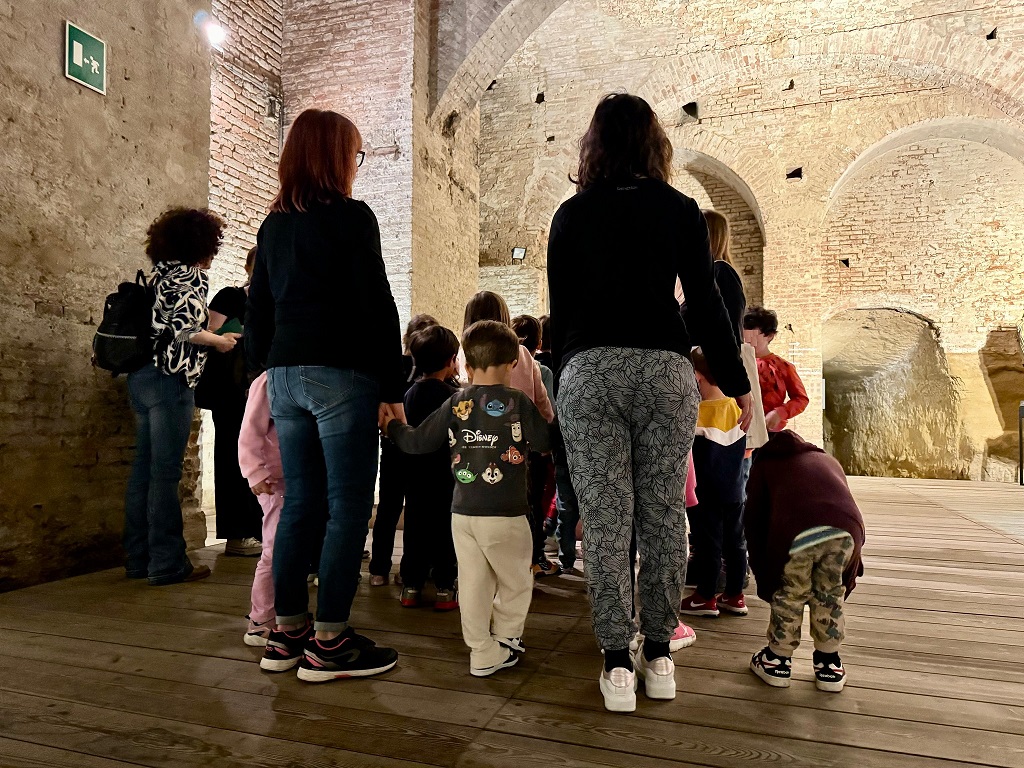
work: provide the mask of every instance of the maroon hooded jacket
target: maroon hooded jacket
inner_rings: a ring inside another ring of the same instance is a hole
[[[769,603],[781,585],[783,573],[793,541],[804,530],[820,526],[831,526],[848,532],[853,537],[855,549],[842,577],[847,597],[854,588],[857,576],[863,575],[861,549],[865,539],[863,519],[848,486],[844,471],[838,462],[819,448],[803,440],[792,431],[785,430],[771,435],[768,443],[756,453],[748,482],[744,521],[750,564],[756,580],[758,596]]]

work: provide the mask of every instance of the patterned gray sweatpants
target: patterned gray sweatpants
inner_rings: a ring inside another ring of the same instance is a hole
[[[825,541],[791,555],[784,569],[782,584],[773,596],[767,637],[770,649],[775,655],[789,657],[799,645],[805,604],[810,608],[810,629],[815,649],[824,653],[838,652],[845,635],[843,573],[855,549],[852,537],[847,533],[841,537]]]
[[[631,534],[635,528],[641,563],[638,578],[641,632],[654,641],[668,641],[676,628],[687,554],[685,487],[688,454],[692,446],[700,398],[690,362],[681,355],[664,351],[605,347],[579,353],[567,363],[561,375],[557,406],[573,486],[577,493],[582,521],[585,564],[595,633],[602,649],[625,649],[638,630],[632,619],[632,569],[630,561]]]

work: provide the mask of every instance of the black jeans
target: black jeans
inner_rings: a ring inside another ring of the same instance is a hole
[[[396,531],[405,503],[407,490],[407,458],[392,441],[382,437],[379,477],[379,499],[372,530],[372,555],[369,567],[370,574],[387,577],[391,572]]]
[[[576,565],[576,528],[580,518],[578,502],[572,485],[568,467],[564,459],[564,452],[555,452],[554,457],[555,468],[556,500],[556,508],[558,512],[558,535],[560,555],[560,559],[563,569],[570,570]]]
[[[726,572],[725,595],[734,596],[742,592],[747,564],[747,555],[743,527],[743,503],[713,503],[707,502],[688,509],[692,529],[690,534],[694,544],[693,568],[696,579],[696,591],[703,599],[716,595],[719,576],[724,558]]]
[[[531,452],[528,459],[529,463],[528,476],[528,501],[531,512],[530,523],[533,540],[533,562],[537,563],[545,559],[544,548],[545,541],[544,526],[547,510],[543,508],[545,489],[552,464],[550,457],[535,452]]]
[[[220,539],[262,538],[262,510],[256,497],[251,491],[248,483],[241,473],[238,458],[238,444],[244,409],[244,402],[240,401],[236,403],[226,404],[212,410],[212,417],[215,428],[214,441],[214,469],[216,516],[216,536]]]

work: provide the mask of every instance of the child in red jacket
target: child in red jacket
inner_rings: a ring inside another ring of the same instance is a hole
[[[755,456],[748,484],[744,520],[750,565],[757,583],[759,597],[772,605],[767,637],[769,645],[753,656],[749,667],[760,679],[777,688],[790,686],[792,652],[799,646],[804,607],[809,604],[817,689],[838,693],[845,684],[846,674],[838,653],[845,636],[843,605],[863,571],[861,549],[865,539],[863,519],[849,489],[841,465],[821,449],[805,441],[791,431],[776,432]]]
[[[776,313],[762,307],[753,307],[743,316],[744,341],[754,347],[766,426],[770,433],[784,430],[788,421],[803,412],[809,403],[805,388],[794,365],[769,351],[769,346],[777,335],[778,321]]]

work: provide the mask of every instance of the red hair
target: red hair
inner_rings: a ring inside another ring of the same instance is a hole
[[[356,154],[362,147],[362,136],[352,121],[337,112],[308,108],[296,118],[291,127],[279,163],[280,190],[271,205],[271,212],[303,212],[316,203],[329,203],[339,199],[351,197],[357,166]]]

